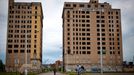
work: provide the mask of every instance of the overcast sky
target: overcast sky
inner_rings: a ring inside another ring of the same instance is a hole
[[[32,2],[30,1],[38,2],[36,1],[42,2],[43,12],[44,16],[43,23],[43,58],[43,63],[53,63],[55,60],[60,59],[61,59],[62,53],[62,16],[61,18],[62,14],[63,6],[64,2],[89,2],[89,0],[14,0],[17,2]],[[121,9],[122,19],[122,25],[123,43],[123,54],[124,60],[131,61],[133,60],[134,52],[134,17],[133,12],[134,14],[134,0],[100,0],[101,3],[106,2],[110,3],[111,4],[113,8],[117,8]],[[6,42],[7,28],[7,19],[8,13],[7,15],[8,8],[7,10],[8,4],[8,0],[0,0],[0,59],[2,59],[4,63],[5,61]]]

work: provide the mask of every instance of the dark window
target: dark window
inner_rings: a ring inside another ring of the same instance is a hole
[[[90,36],[90,33],[87,33],[87,36]]]
[[[105,23],[105,20],[101,20],[102,23]]]
[[[104,5],[101,5],[101,7],[104,7]]]
[[[34,35],[34,38],[37,38],[37,35]]]
[[[34,50],[34,53],[36,53],[36,50]]]
[[[70,31],[69,27],[67,30]]]
[[[85,36],[85,33],[82,33],[82,36]]]
[[[98,25],[97,23],[97,27],[100,27],[99,23]]]
[[[82,51],[82,54],[86,54],[86,51]]]
[[[107,43],[103,42],[102,41],[102,45],[105,45]]]
[[[114,54],[115,54],[114,50],[113,53]]]
[[[100,54],[100,51],[98,51],[98,54]]]
[[[86,22],[90,22],[90,20],[86,20]]]
[[[37,22],[38,21],[35,21],[35,25]]]
[[[37,16],[35,16],[35,19],[37,19]]]
[[[87,38],[87,40],[90,40],[90,38]]]
[[[86,49],[86,47],[82,47],[82,49]]]
[[[117,23],[119,23],[118,19],[116,22]]]
[[[88,16],[87,14],[86,18],[90,18],[89,14]]]
[[[82,38],[82,40],[85,40],[85,38]]]
[[[69,50],[67,50],[67,53],[70,54],[72,52]]]
[[[100,14],[99,10],[98,12],[97,10],[96,14]]]
[[[85,22],[85,20],[82,20],[82,22]]]
[[[90,45],[90,42],[87,42],[87,45]]]
[[[35,11],[35,14],[37,14],[37,11]]]
[[[105,29],[102,29],[102,32],[105,32]]]
[[[100,50],[100,47],[97,47],[98,50]]]
[[[100,30],[101,29],[97,29],[98,33]]]
[[[85,29],[82,29],[82,31],[85,31]]]
[[[116,20],[117,19],[120,17],[116,16]]]
[[[100,20],[97,20],[97,23],[100,23]]]
[[[82,42],[82,45],[86,45],[86,43],[84,42]]]
[[[82,24],[82,27],[85,27],[85,24]]]
[[[105,33],[102,33],[102,36],[105,36]]]
[[[18,53],[18,50],[14,50],[14,53]]]
[[[82,18],[85,18],[85,15],[82,15]]]
[[[103,25],[102,23],[101,27],[105,27],[104,23]]]
[[[34,48],[36,48],[36,45],[34,45]]]
[[[8,45],[8,48],[12,48],[12,45]]]
[[[37,6],[35,6],[35,9],[37,9]]]
[[[112,51],[110,51],[110,54],[112,54]]]
[[[119,32],[119,29],[117,29],[117,32]]]
[[[118,41],[121,39],[117,38]]]
[[[97,45],[100,45],[100,42],[97,42]]]
[[[120,13],[116,12],[116,16],[117,15]]]
[[[97,33],[97,36],[100,36],[100,33]]]
[[[101,18],[106,18],[103,16],[101,16]]]
[[[8,50],[8,53],[12,53],[12,50]]]
[[[119,33],[116,35],[119,36]]]
[[[73,4],[73,7],[76,7],[76,4]]]
[[[67,34],[70,35],[70,33]]]
[[[105,41],[105,38],[102,38],[103,41]]]
[[[70,45],[70,42],[68,42],[68,45]]]
[[[106,50],[106,47],[102,47],[103,50]]]
[[[89,23],[88,25],[87,23],[87,27],[90,27]]]
[[[71,5],[70,4],[66,4],[66,7],[70,7]]]
[[[90,6],[92,5],[88,5],[88,8],[92,7]]]
[[[18,48],[19,46],[18,45],[14,45],[14,48]]]
[[[100,16],[96,16],[96,18],[100,18]]]
[[[118,42],[118,45],[120,45],[120,42]]]
[[[69,18],[68,20],[67,18],[67,22],[70,22]]]
[[[91,52],[89,51],[87,51],[87,54],[91,54]]]
[[[120,55],[120,51],[118,51],[119,56]]]
[[[24,50],[20,50],[20,53],[24,53],[25,51]]]
[[[70,40],[69,36],[68,39],[69,40]]]
[[[89,14],[91,12],[87,11],[86,10],[86,14]],[[89,18],[89,16],[86,17]]]
[[[84,7],[84,4],[80,4],[80,7]]]
[[[87,49],[90,49],[90,47],[87,47]]]

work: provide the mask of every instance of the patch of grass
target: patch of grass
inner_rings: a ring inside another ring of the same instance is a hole
[[[30,72],[32,73],[28,73],[28,75],[38,75],[36,73]]]
[[[0,72],[0,75],[22,75],[20,73],[16,72]],[[28,75],[38,75],[35,73],[28,73]]]
[[[76,75],[76,73],[74,72],[68,72],[67,75]]]
[[[12,72],[0,72],[0,75],[20,75],[20,73]]]

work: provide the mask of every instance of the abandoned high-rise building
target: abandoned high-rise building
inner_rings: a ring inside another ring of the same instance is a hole
[[[6,70],[9,71],[15,71],[17,67],[17,70],[21,70],[25,68],[25,67],[33,69],[40,69],[40,67],[42,63],[42,35],[43,21],[43,17],[42,6],[40,2],[14,2],[14,0],[9,0],[8,21],[7,39],[6,57]]]
[[[65,2],[64,5],[62,17],[63,19],[63,63],[65,71],[75,71],[76,65],[83,65],[86,69],[87,71],[98,70],[99,70],[101,66],[100,65],[101,52],[102,50],[103,70],[106,71],[121,71],[122,69],[123,56],[122,49],[122,39],[121,20],[121,14],[120,9],[112,8],[112,7],[109,3],[105,2],[103,3],[99,3],[99,0],[91,0],[88,2]]]

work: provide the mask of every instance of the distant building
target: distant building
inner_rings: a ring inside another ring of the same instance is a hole
[[[124,61],[123,64],[123,71],[126,72],[134,72],[134,62],[130,62]]]
[[[16,70],[24,70],[27,65],[28,69],[30,67],[32,69],[40,69],[40,67],[42,63],[42,35],[43,21],[43,17],[42,6],[40,2],[14,2],[14,0],[9,0],[8,20],[7,40],[6,55],[6,70],[9,71],[15,71],[17,67],[18,69]]]
[[[122,39],[121,20],[121,14],[120,9],[118,9],[112,8],[112,7],[109,3],[105,2],[103,3],[99,3],[99,0],[90,0],[90,2],[65,2],[64,5],[62,17],[63,19],[63,63],[65,71],[75,71],[76,65],[83,65],[86,69],[87,71],[91,71],[95,69],[98,71],[100,70],[100,55],[102,49],[103,51],[103,70],[106,71],[122,71],[123,55],[122,50],[123,52],[122,45]]]
[[[55,63],[56,68],[61,68],[63,63],[63,62],[59,60],[58,59]]]

